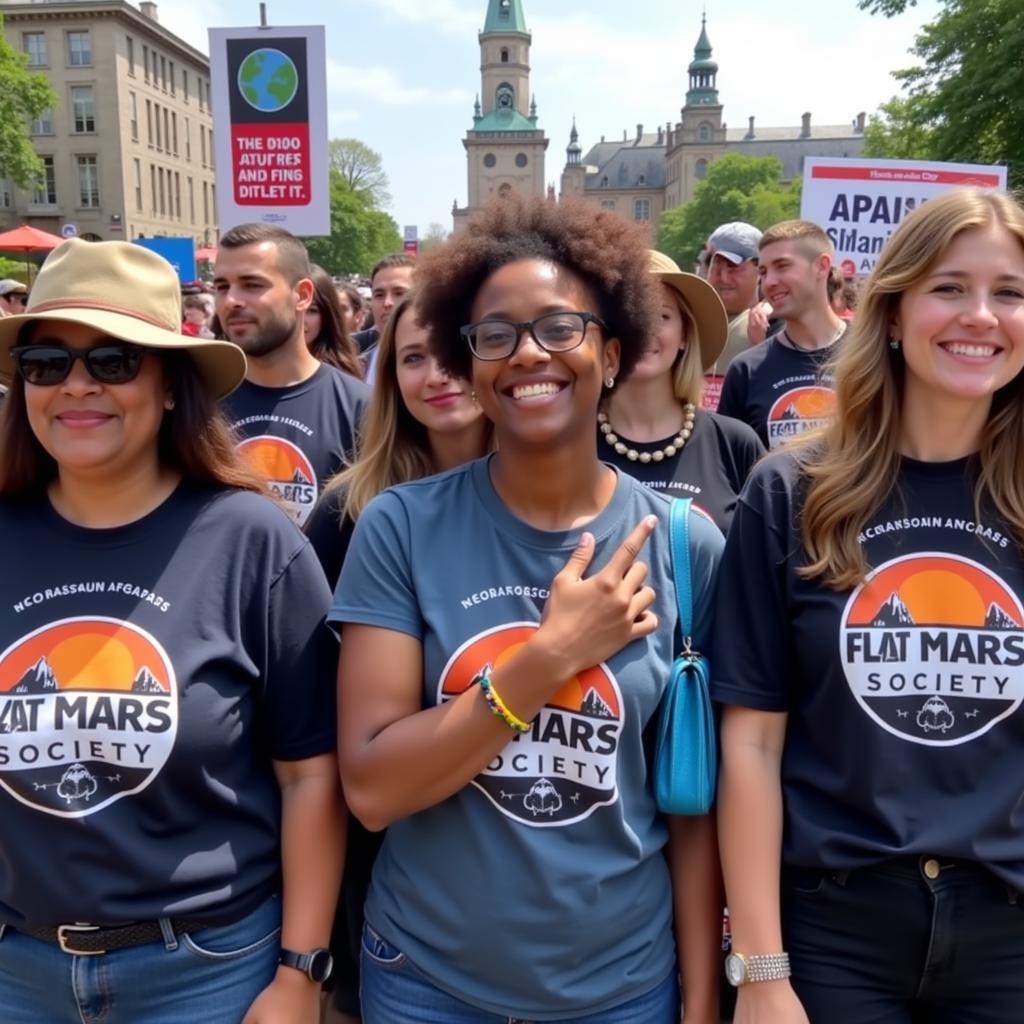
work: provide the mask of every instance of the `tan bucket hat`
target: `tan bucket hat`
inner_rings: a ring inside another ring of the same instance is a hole
[[[703,279],[694,274],[683,272],[669,256],[654,250],[649,250],[650,263],[649,270],[665,284],[672,288],[681,296],[695,323],[702,364],[705,371],[712,367],[725,347],[728,336],[728,317],[718,293]]]
[[[243,351],[232,343],[181,335],[181,294],[177,273],[163,257],[136,244],[118,241],[90,242],[74,238],[57,247],[45,261],[33,285],[26,312],[0,319],[0,383],[9,384],[16,370],[9,350],[16,344],[21,326],[28,322],[46,320],[84,324],[117,339],[150,348],[188,351],[207,393],[216,400],[228,394],[241,383],[247,370]]]

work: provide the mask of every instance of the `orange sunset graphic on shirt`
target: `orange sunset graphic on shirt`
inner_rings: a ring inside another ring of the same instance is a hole
[[[317,495],[317,477],[310,462],[301,449],[288,440],[276,436],[262,435],[248,439],[238,444],[237,449],[254,471],[267,481],[271,490],[278,498],[295,521],[302,525],[308,517],[315,503]]]
[[[622,722],[622,702],[617,682],[606,665],[592,667],[568,679],[535,718],[528,733],[516,736],[473,783],[504,815],[531,826],[562,826],[585,818],[597,808],[617,800],[616,761]],[[537,623],[515,623],[484,631],[462,645],[442,672],[437,692],[438,703],[461,696],[485,667],[497,672],[527,641],[537,627]]]
[[[991,570],[969,559],[939,552],[904,556],[878,567],[852,595],[846,606],[840,640],[846,678],[861,707],[884,728],[914,742],[930,745],[954,745],[972,740],[1017,710],[1024,695],[1024,609],[1015,593]]]
[[[770,448],[775,448],[790,439],[824,424],[834,409],[834,393],[830,388],[819,386],[802,386],[787,392],[777,399],[768,414],[767,429]]]
[[[177,725],[176,680],[167,654],[152,636],[129,622],[98,617],[59,620],[21,638],[0,655],[0,784],[19,800],[47,813],[76,817],[94,813],[116,800],[145,788],[160,771],[173,746]]]

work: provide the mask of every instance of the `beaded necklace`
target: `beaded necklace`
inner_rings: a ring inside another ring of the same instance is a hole
[[[682,428],[669,444],[663,448],[653,452],[640,452],[626,444],[614,433],[607,415],[603,412],[599,412],[597,417],[600,431],[607,444],[615,450],[617,454],[624,456],[631,461],[638,461],[642,463],[659,462],[676,455],[685,445],[692,433],[695,417],[695,405],[688,401],[684,407],[684,423]]]

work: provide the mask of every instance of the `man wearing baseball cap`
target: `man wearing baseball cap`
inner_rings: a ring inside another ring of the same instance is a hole
[[[14,279],[2,279],[0,283],[0,315],[5,316],[24,313],[28,298],[28,290],[25,284]]]

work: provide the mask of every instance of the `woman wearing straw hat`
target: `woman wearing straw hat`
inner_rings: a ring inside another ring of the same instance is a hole
[[[327,957],[316,952],[326,944],[341,863],[342,823],[333,749],[332,643],[321,625],[330,594],[310,546],[238,461],[214,402],[242,381],[246,361],[234,344],[180,336],[176,274],[163,259],[133,244],[70,241],[53,252],[39,274],[29,309],[0,323],[0,379],[11,385],[0,423],[0,531],[8,551],[0,587],[0,881],[0,999],[5,1024],[59,1024],[99,1018],[110,1024],[176,1024],[181,1021],[314,1022]]]
[[[722,302],[712,287],[696,275],[685,273],[666,255],[650,251],[650,271],[660,280],[661,303],[658,326],[631,375],[611,392],[598,416],[601,457],[653,488],[674,497],[689,497],[727,532],[739,492],[751,468],[765,450],[753,430],[741,422],[699,409],[705,369],[713,365],[724,347],[729,327]]]

